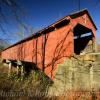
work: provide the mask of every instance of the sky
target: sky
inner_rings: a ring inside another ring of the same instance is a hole
[[[20,5],[24,12],[25,12],[25,17],[24,15],[22,19],[27,25],[27,26],[32,28],[33,29],[33,33],[47,26],[48,26],[61,18],[74,12],[79,11],[79,0],[17,0],[19,5]],[[97,31],[97,41],[100,41],[100,0],[80,0],[80,10],[86,8],[89,12],[92,17],[94,22],[96,25],[98,30]],[[11,40],[8,41],[13,44],[14,43],[20,40],[22,38],[19,38],[19,37],[15,35],[15,33],[19,33],[21,29],[23,32],[23,29],[16,26],[16,22],[13,21],[10,14],[7,10],[8,9],[4,9],[6,16],[8,16],[8,17],[10,24],[3,25],[7,28],[5,29],[11,31],[9,32],[9,36],[5,34],[0,36],[2,38],[9,38],[11,35],[15,37],[13,38],[12,36]],[[26,33],[25,37],[29,36],[31,33],[26,32]],[[3,33],[0,30],[0,32],[2,35]]]

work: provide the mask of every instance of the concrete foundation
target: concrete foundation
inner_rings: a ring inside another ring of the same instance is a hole
[[[17,75],[21,76],[22,77],[23,77],[25,72],[24,71],[24,63],[20,62],[22,61],[17,61]]]
[[[97,62],[87,61],[89,62],[85,61],[85,62],[78,60],[74,58],[72,58],[67,60],[66,60],[64,64],[58,65],[58,69],[55,76],[54,84],[50,87],[49,86],[49,90],[48,94],[51,95],[55,96],[56,95],[60,95],[64,93],[66,93],[66,91],[71,91],[75,90],[76,91],[81,90],[85,91],[83,90],[91,91],[92,89],[99,90],[100,88],[100,79],[99,81],[100,77],[99,73],[100,69],[100,65],[99,61],[97,65]]]

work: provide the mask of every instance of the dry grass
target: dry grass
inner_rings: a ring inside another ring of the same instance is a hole
[[[29,76],[25,77],[19,77],[15,74],[17,73],[12,72],[10,76],[8,78],[8,68],[6,67],[1,63],[0,64],[0,100],[4,99],[5,100],[7,99],[8,100],[9,97],[10,100],[14,99],[12,100],[32,100],[30,99],[34,100],[41,99],[41,98],[43,99],[41,100],[46,99],[46,94],[42,94],[45,93],[46,93],[47,85],[48,84],[47,81],[46,77],[37,71],[33,72],[30,73]],[[41,74],[42,77],[41,78],[39,74]]]

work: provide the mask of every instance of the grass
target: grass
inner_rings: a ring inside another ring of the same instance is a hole
[[[26,77],[18,77],[14,71],[12,72],[11,73],[9,77],[8,76],[8,68],[6,67],[1,63],[0,64],[0,100],[5,99],[3,100],[8,100],[9,97],[10,100],[14,99],[12,100],[28,100],[33,99],[31,100],[41,99],[41,98],[43,99],[41,100],[46,99],[46,94],[44,94],[47,88],[48,84],[47,78],[46,78],[44,74],[38,71],[33,71]]]

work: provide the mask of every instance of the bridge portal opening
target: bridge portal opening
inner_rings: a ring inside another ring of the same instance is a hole
[[[74,52],[76,55],[80,55],[80,53],[84,52],[85,53],[92,52],[93,48],[93,40],[92,42],[93,35],[90,29],[80,24],[77,24],[74,29]]]

